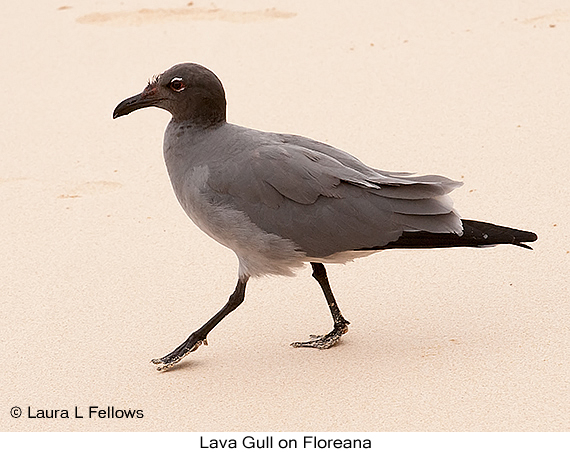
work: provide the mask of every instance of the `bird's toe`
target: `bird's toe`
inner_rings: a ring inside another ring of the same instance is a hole
[[[207,339],[189,342],[192,337],[187,341],[170,353],[161,358],[152,359],[150,363],[157,365],[156,371],[163,371],[167,370],[173,366],[181,360],[186,356],[197,349],[201,344],[207,345]]]
[[[310,335],[311,340],[303,342],[294,342],[289,345],[295,348],[309,348],[326,349],[330,348],[339,342],[343,334],[345,334],[348,330],[347,325],[340,325],[335,327],[332,331],[325,335]]]

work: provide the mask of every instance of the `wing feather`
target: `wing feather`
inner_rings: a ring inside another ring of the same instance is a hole
[[[400,237],[404,231],[416,231],[462,233],[461,222],[447,194],[462,184],[441,176],[417,176],[407,173],[393,173],[370,168],[351,155],[330,146],[306,138],[289,135],[267,134],[258,146],[230,156],[228,160],[210,170],[209,186],[218,194],[219,202],[228,203],[245,212],[256,225],[267,231],[292,240],[309,256],[322,257],[341,252],[382,246]]]

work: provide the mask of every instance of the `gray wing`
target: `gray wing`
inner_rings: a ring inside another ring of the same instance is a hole
[[[391,173],[370,168],[349,154],[325,144],[301,137],[289,135],[276,135],[274,140],[232,156],[229,161],[210,169],[208,184],[216,193],[220,201],[234,206],[247,214],[254,223],[264,230],[292,240],[310,257],[325,257],[339,252],[377,247],[398,239],[404,231],[422,231],[462,234],[461,222],[447,194],[462,184],[440,176],[414,176],[408,173]]]

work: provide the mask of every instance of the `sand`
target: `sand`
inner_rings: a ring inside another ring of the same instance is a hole
[[[61,0],[5,3],[1,20],[2,72],[0,195],[1,354],[0,431],[562,431],[570,428],[570,191],[569,187],[570,11],[564,0],[516,2],[270,1],[142,1]],[[305,135],[333,144],[382,169],[442,174],[465,183],[453,196],[462,216],[535,231],[540,236],[532,251],[507,246],[478,250],[388,251],[342,266],[329,266],[329,276],[344,316],[353,323],[340,344],[327,351],[291,348],[288,344],[331,329],[325,300],[307,268],[295,278],[266,278],[250,281],[245,302],[210,334],[208,343],[170,372],[158,373],[148,361],[169,352],[223,305],[236,284],[237,264],[234,254],[208,238],[184,215],[172,192],[161,155],[162,134],[170,115],[150,108],[113,122],[111,112],[119,101],[140,91],[150,77],[181,61],[196,61],[216,71],[227,91],[229,121],[250,127]],[[143,418],[88,417],[89,407],[141,410]],[[39,410],[68,410],[71,419],[40,419]],[[8,414],[15,405],[24,411],[19,419]]]

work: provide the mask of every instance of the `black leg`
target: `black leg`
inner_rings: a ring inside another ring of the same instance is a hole
[[[305,342],[295,342],[290,345],[294,347],[307,347],[323,349],[327,349],[333,346],[340,340],[341,336],[347,332],[349,323],[342,315],[332,292],[328,279],[325,267],[322,263],[311,263],[313,270],[312,276],[316,279],[322,289],[333,318],[334,326],[331,332],[322,336],[311,336],[312,340]]]
[[[245,291],[248,277],[238,279],[236,287],[225,306],[200,328],[194,332],[179,346],[175,350],[163,357],[158,359],[153,359],[151,362],[158,365],[157,370],[162,371],[171,367],[190,353],[194,351],[202,344],[207,345],[206,336],[220,321],[239,306],[243,302],[245,295]]]

